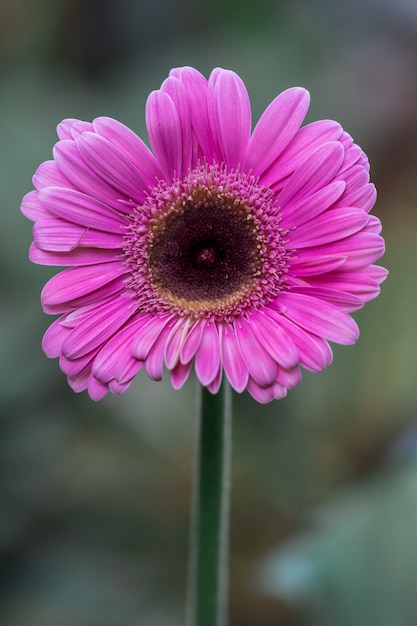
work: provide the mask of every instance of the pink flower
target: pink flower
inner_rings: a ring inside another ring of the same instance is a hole
[[[61,316],[47,329],[42,346],[48,357],[59,357],[60,365],[74,391],[86,390],[95,401],[109,392],[124,393],[142,366],[154,381],[162,378],[164,367],[169,371],[173,387],[181,388],[194,365],[197,379],[215,394],[224,374],[238,393],[246,389],[261,403],[282,397],[301,380],[300,366],[319,372],[332,362],[330,343],[353,344],[358,338],[358,326],[349,314],[376,297],[387,270],[373,264],[385,252],[379,219],[369,214],[376,199],[365,154],[337,122],[325,120],[301,126],[309,105],[309,93],[300,87],[284,91],[269,105],[251,134],[251,109],[246,87],[234,72],[215,68],[207,81],[197,70],[187,67],[173,69],[159,90],[150,93],[146,108],[146,121],[152,152],[132,131],[113,119],[100,117],[90,123],[67,118],[58,127],[59,142],[54,147],[53,160],[43,163],[32,178],[36,190],[25,195],[21,211],[35,223],[30,258],[34,263],[69,267],[51,278],[41,293],[44,312]]]

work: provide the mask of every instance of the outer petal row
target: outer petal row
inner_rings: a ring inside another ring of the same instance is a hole
[[[84,320],[79,316],[71,322],[71,316],[56,321],[48,330],[44,338],[44,348],[49,356],[61,356],[61,367],[69,377],[71,385],[78,390],[87,389],[94,400],[109,390],[115,393],[123,393],[143,364],[150,378],[161,380],[163,364],[170,365],[171,378],[174,388],[180,388],[189,375],[194,361],[197,378],[215,394],[221,382],[223,369],[233,388],[238,392],[247,389],[257,401],[264,402],[285,396],[287,390],[300,382],[299,364],[318,372],[331,362],[332,354],[327,342],[307,329],[301,311],[299,323],[282,316],[272,309],[252,314],[250,319],[242,318],[239,323],[217,325],[209,322],[197,322],[193,327],[188,321],[167,316],[161,318],[139,313],[132,317],[132,310],[126,301],[124,306],[117,300],[111,300],[106,304],[88,309]],[[186,364],[179,361],[179,355],[188,335],[198,339],[193,344],[191,359]],[[98,387],[92,381],[92,377],[100,383]]]

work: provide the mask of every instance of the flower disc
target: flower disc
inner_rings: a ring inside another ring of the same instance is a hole
[[[288,258],[282,230],[279,225],[279,213],[273,202],[273,195],[258,186],[253,178],[234,171],[230,173],[214,164],[209,167],[198,167],[182,180],[175,180],[172,185],[161,184],[150,194],[145,205],[136,209],[126,236],[125,251],[128,266],[133,277],[129,284],[142,308],[154,312],[175,309],[179,315],[229,320],[241,314],[242,310],[269,302],[281,288]]]

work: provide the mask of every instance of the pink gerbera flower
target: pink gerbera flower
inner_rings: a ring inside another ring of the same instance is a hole
[[[192,67],[173,69],[159,90],[150,93],[145,110],[151,150],[130,130],[113,119],[101,117],[90,123],[67,118],[59,126],[53,160],[42,164],[33,177],[35,190],[25,196],[21,211],[36,224],[29,258],[40,265],[71,266],[53,277],[42,290],[42,306],[46,313],[60,315],[44,335],[43,348],[48,357],[59,357],[61,367],[74,391],[87,390],[95,401],[108,392],[124,393],[142,366],[154,381],[162,378],[164,365],[175,388],[181,388],[193,366],[200,382],[215,394],[224,374],[237,393],[247,389],[259,403],[282,397],[301,380],[300,367],[319,372],[331,363],[332,353],[328,343],[353,344],[358,337],[358,327],[349,314],[377,295],[387,270],[372,264],[385,252],[379,219],[369,214],[376,197],[366,156],[336,121],[318,121],[300,128],[309,106],[309,93],[300,87],[286,90],[269,105],[252,132],[249,96],[241,79],[231,71],[216,68],[207,80]]]

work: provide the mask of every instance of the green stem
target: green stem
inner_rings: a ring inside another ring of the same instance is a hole
[[[231,390],[228,383],[223,382],[218,394],[213,395],[202,386],[199,396],[199,422],[194,481],[190,542],[190,559],[189,563],[186,626],[227,626],[229,528],[231,452],[231,433],[232,429],[231,406]]]

